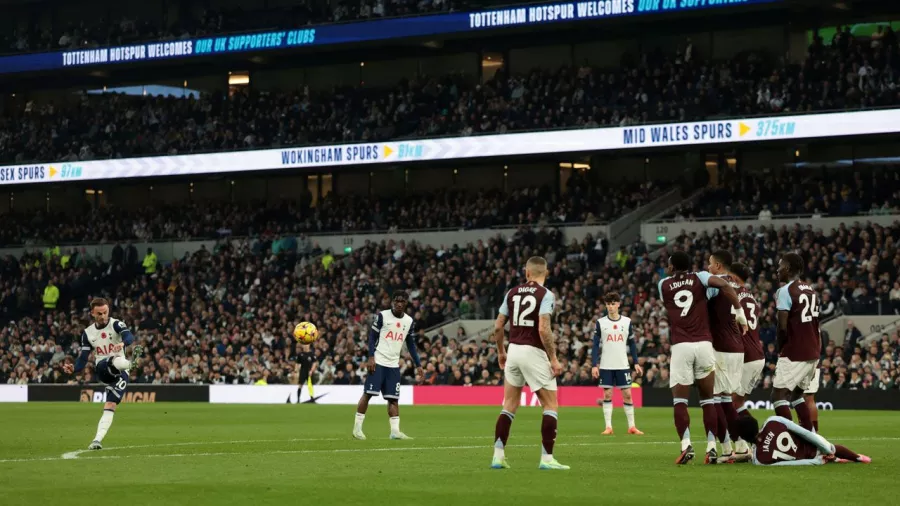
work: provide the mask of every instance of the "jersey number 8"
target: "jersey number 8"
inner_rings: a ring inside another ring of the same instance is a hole
[[[531,295],[521,296],[523,295],[516,295],[512,297],[513,305],[513,312],[512,323],[514,326],[527,327],[533,327],[535,323],[532,319],[526,318],[535,310],[537,303],[536,298]]]

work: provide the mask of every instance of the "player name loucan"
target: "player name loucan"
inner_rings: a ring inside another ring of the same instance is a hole
[[[670,288],[674,290],[683,286],[692,286],[694,283],[693,279],[685,279],[687,280],[677,281],[670,284]]]

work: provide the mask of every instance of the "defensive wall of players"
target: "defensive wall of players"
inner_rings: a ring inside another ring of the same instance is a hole
[[[356,405],[362,386],[336,385],[315,386],[312,398],[305,386],[289,385],[157,385],[135,384],[128,387],[124,402],[146,403],[167,402],[199,402],[219,404],[298,404],[307,403],[341,405]],[[400,404],[407,405],[495,406],[503,400],[503,387],[489,386],[464,387],[457,386],[401,386]],[[0,403],[45,402],[80,402],[105,403],[105,385],[50,385],[34,384],[30,385],[0,385]],[[893,391],[870,390],[843,390],[821,389],[815,397],[820,410],[900,410],[900,397]],[[596,407],[596,400],[602,393],[598,387],[563,386],[559,388],[559,403],[565,407]],[[665,388],[644,388],[634,387],[632,392],[635,407],[671,407],[671,392]],[[747,408],[772,410],[770,391],[758,389],[747,399]],[[538,406],[537,397],[526,388],[521,399],[522,406]],[[616,389],[613,400],[616,407],[622,407],[621,393]],[[382,398],[372,398],[372,404],[385,404]],[[695,397],[691,402],[695,406],[698,401]]]

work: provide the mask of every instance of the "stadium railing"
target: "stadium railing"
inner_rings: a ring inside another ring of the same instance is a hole
[[[900,328],[900,316],[893,315],[894,319],[889,323],[876,329],[876,325],[871,325],[869,329],[870,331],[868,334],[863,336],[859,341],[860,344],[865,345],[869,344],[880,339],[883,334],[890,334],[896,331]],[[861,317],[856,317],[855,321]],[[887,316],[882,318],[888,318]]]
[[[609,252],[618,251],[621,246],[630,244],[636,240],[640,239],[641,226],[644,221],[660,214],[661,210],[667,209],[681,201],[681,188],[674,188],[652,201],[609,223],[608,232],[609,247],[607,253],[607,261],[614,257]]]

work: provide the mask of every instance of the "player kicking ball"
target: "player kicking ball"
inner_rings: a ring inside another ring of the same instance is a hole
[[[596,321],[592,352],[592,376],[595,380],[600,379],[600,385],[604,391],[604,398],[598,402],[602,405],[605,422],[605,429],[602,435],[613,435],[612,421],[613,405],[613,388],[621,389],[624,404],[624,410],[628,424],[628,434],[643,435],[635,426],[633,401],[631,391],[632,380],[628,358],[630,354],[636,375],[640,376],[643,372],[638,362],[637,351],[630,318],[620,315],[619,310],[621,299],[619,293],[608,293],[604,298],[608,315]]]
[[[503,408],[496,422],[494,440],[494,453],[491,468],[496,469],[506,469],[510,467],[505,456],[505,450],[514,418],[520,402],[523,387],[527,384],[538,398],[543,409],[541,429],[542,451],[539,470],[567,470],[571,468],[560,463],[554,458],[553,453],[557,432],[558,414],[557,387],[556,378],[562,369],[556,354],[556,340],[552,330],[550,320],[555,298],[553,293],[543,286],[548,273],[546,260],[541,257],[530,257],[526,264],[525,273],[527,282],[508,291],[499,310],[494,329],[494,337],[497,348],[499,365],[504,371],[504,393]],[[504,341],[507,319],[510,326],[510,343],[507,351]]]
[[[390,428],[390,439],[395,440],[413,439],[400,431],[399,403],[401,380],[399,361],[404,341],[407,345],[409,353],[416,367],[417,376],[422,376],[421,364],[416,347],[416,331],[412,317],[405,313],[408,303],[408,294],[400,289],[392,295],[392,308],[378,313],[368,335],[369,354],[368,365],[369,375],[366,380],[364,393],[359,401],[352,434],[358,441],[367,439],[362,430],[370,399],[374,396],[382,395],[388,403],[388,412]]]
[[[749,417],[740,419],[737,423],[743,439],[754,442],[752,449],[752,463],[758,465],[784,466],[821,465],[832,462],[839,463],[870,463],[872,458],[856,453],[842,445],[834,445],[821,436],[798,425],[785,417],[773,416],[767,419],[761,431],[755,419]]]
[[[127,387],[129,378],[127,371],[137,365],[144,350],[140,345],[134,345],[131,362],[125,358],[125,347],[130,345],[135,341],[135,337],[123,322],[109,316],[109,306],[107,300],[95,297],[90,304],[91,315],[94,323],[83,330],[81,337],[81,352],[74,366],[68,361],[62,367],[67,374],[83,371],[93,350],[95,359],[95,371],[98,379],[106,385],[106,400],[103,413],[99,422],[95,438],[89,446],[89,450],[102,450],[102,442],[112,424],[114,415]]]

